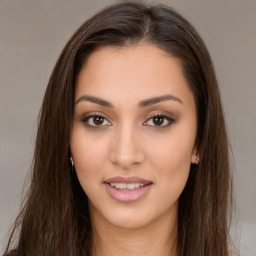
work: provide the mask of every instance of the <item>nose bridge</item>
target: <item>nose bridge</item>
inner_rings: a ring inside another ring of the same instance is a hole
[[[124,122],[116,126],[115,129],[112,140],[112,143],[111,156],[110,156],[112,163],[117,164],[122,168],[124,169],[128,169],[134,164],[142,162],[144,158],[143,149],[142,151],[142,146],[139,139],[139,132],[138,130],[132,122]]]

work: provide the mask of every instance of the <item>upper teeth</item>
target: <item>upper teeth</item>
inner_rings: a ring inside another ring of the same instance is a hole
[[[123,190],[131,190],[141,187],[145,186],[144,185],[143,183],[110,183],[110,185],[118,189]]]

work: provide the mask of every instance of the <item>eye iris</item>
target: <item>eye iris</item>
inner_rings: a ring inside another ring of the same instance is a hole
[[[160,116],[155,116],[157,117],[154,117],[153,121],[155,125],[159,125],[163,124],[164,118]]]
[[[93,122],[97,125],[101,125],[103,122],[103,117],[99,116],[95,116],[93,119]]]

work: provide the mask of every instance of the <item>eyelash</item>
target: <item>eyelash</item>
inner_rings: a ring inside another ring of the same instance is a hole
[[[158,117],[164,118],[164,119],[168,121],[168,124],[162,126],[154,125],[150,125],[159,129],[161,129],[165,128],[169,126],[176,121],[174,119],[167,116],[163,114],[155,114],[157,115],[153,115],[149,118],[148,118],[146,122],[147,122],[153,118]],[[107,120],[105,117],[100,114],[96,113],[88,116],[83,117],[81,121],[87,126],[94,129],[100,128],[106,125],[93,125],[88,124],[88,120],[91,118],[98,117],[104,118],[102,119]],[[107,126],[111,126],[109,125],[107,125]],[[148,126],[150,126],[149,124]]]

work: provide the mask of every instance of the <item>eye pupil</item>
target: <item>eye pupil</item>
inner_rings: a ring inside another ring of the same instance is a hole
[[[155,116],[157,117],[154,117],[153,121],[155,125],[159,125],[163,124],[163,122],[164,118],[160,116]]]
[[[103,122],[103,117],[99,116],[95,116],[93,120],[94,123],[98,125],[101,125]]]

